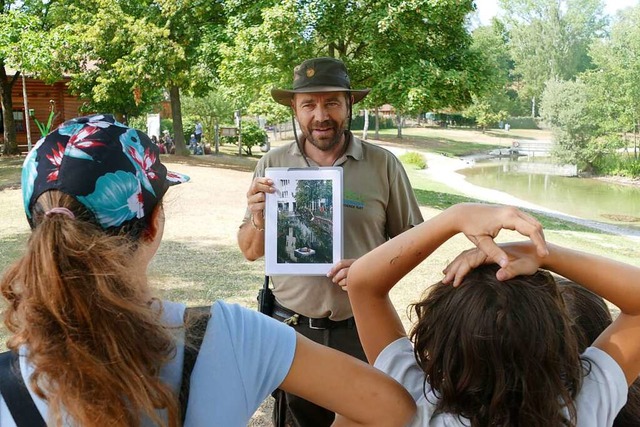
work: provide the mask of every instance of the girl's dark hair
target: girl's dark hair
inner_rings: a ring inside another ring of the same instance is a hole
[[[581,386],[583,370],[571,324],[554,279],[547,272],[539,271],[531,276],[522,276],[503,282],[496,280],[497,265],[490,265],[477,268],[468,274],[459,288],[437,283],[423,300],[412,306],[418,320],[410,334],[417,361],[425,373],[425,396],[431,387],[437,398],[436,412],[456,414],[470,420],[472,426],[541,426],[576,425],[576,411],[574,399]],[[565,407],[568,412],[568,419],[563,415]]]
[[[612,322],[612,316],[603,298],[602,298],[588,289],[564,278],[559,277],[555,279],[559,287],[560,293],[564,301],[573,324],[575,333],[578,341],[578,351],[581,353],[585,351]]]
[[[557,278],[561,295],[565,302],[570,316],[573,320],[574,328],[578,343],[579,352],[581,353],[596,340],[596,339],[613,321],[610,311],[603,298],[576,283],[563,278]],[[640,380],[636,379],[631,385],[628,392],[627,402],[620,411],[614,420],[613,427],[635,427],[640,426]]]
[[[35,224],[25,255],[6,271],[0,282],[0,289],[8,304],[4,314],[4,322],[11,334],[7,346],[16,352],[22,344],[29,348],[29,359],[35,370],[31,379],[32,389],[49,403],[49,425],[62,425],[66,416],[72,417],[75,425],[90,426],[123,426],[140,425],[140,416],[146,416],[159,425],[167,424],[156,409],[166,408],[170,427],[179,424],[177,396],[159,377],[160,370],[175,354],[174,332],[162,324],[162,304],[150,297],[143,266],[135,265],[136,249],[149,230],[145,222],[139,225],[130,224],[118,233],[107,233],[94,223],[88,210],[73,198],[58,191],[49,191],[40,196],[32,211]],[[73,211],[76,220],[59,213],[48,217],[43,213],[55,207],[63,207]]]

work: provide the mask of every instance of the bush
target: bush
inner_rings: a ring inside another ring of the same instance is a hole
[[[189,144],[191,134],[195,134],[195,125],[198,120],[196,116],[191,116],[183,115],[182,119],[183,127],[184,139],[187,145]]]
[[[401,162],[408,165],[412,165],[416,169],[425,169],[427,166],[426,160],[422,154],[415,152],[407,152],[399,157]]]
[[[392,129],[396,128],[396,126],[393,118],[389,118],[379,117],[379,129]],[[353,119],[351,123],[351,130],[364,130],[364,116],[356,115]],[[369,131],[375,128],[375,114],[369,114]]]
[[[616,154],[612,155],[602,156],[594,161],[594,169],[598,174],[605,175],[624,176],[622,177],[636,178],[640,177],[640,160],[634,158],[633,154],[629,155],[622,155]]]
[[[243,122],[241,127],[242,143],[243,149],[248,155],[252,155],[251,148],[256,145],[261,145],[266,142],[268,137],[266,131],[260,128],[256,122],[250,121]]]
[[[504,121],[508,123],[512,129],[540,129],[539,123],[540,119],[536,118],[528,117],[510,117]]]
[[[172,119],[164,118],[166,119],[161,119],[160,128],[160,134],[162,135],[164,130],[167,130],[172,136],[173,134],[173,123]]]
[[[139,116],[130,118],[128,120],[128,126],[134,129],[143,130],[141,131],[147,132],[147,119],[146,114],[144,114]]]

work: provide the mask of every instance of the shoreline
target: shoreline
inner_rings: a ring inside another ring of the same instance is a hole
[[[428,152],[421,152],[427,161],[428,167],[420,172],[432,180],[443,184],[461,193],[465,196],[483,200],[487,202],[514,206],[523,208],[559,219],[611,234],[633,238],[640,239],[640,230],[598,221],[586,219],[570,215],[523,200],[504,192],[484,187],[478,186],[467,181],[465,176],[456,171],[474,166],[473,160],[456,157],[450,157]],[[417,151],[409,149],[401,148],[378,144],[398,156],[410,151]],[[640,186],[640,180],[635,184],[628,184]]]
[[[602,181],[615,184],[636,187],[640,187],[640,178],[631,178],[612,175],[614,176],[610,176],[588,177],[588,178]]]

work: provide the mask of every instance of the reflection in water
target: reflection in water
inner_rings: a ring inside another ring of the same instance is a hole
[[[587,219],[640,228],[640,187],[616,184],[593,179],[567,177],[544,174],[514,172],[507,161],[501,164],[484,164],[480,163],[475,167],[458,171],[466,176],[468,181],[476,185],[502,191],[524,200],[567,214]]]
[[[332,263],[333,249],[331,229],[328,230],[317,224],[313,223],[307,224],[296,216],[281,217],[278,223],[278,240],[277,263]]]

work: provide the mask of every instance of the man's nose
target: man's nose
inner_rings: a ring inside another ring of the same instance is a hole
[[[321,122],[329,119],[330,117],[328,113],[328,109],[323,105],[318,104],[314,112],[314,119],[317,121]]]

